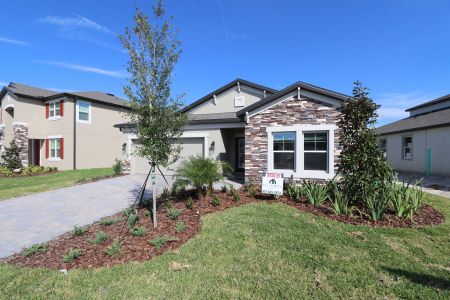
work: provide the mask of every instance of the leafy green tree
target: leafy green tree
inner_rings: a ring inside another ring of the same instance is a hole
[[[1,162],[2,160],[1,166],[6,168],[10,170],[21,169],[23,165],[22,164],[20,157],[20,147],[13,141],[11,141],[10,146],[4,148],[4,152],[1,156]]]
[[[353,97],[343,104],[338,124],[341,129],[341,152],[339,166],[339,172],[342,177],[342,186],[347,195],[353,202],[358,201],[365,202],[365,198],[374,194],[380,186],[393,180],[393,171],[384,158],[379,146],[379,139],[374,127],[378,116],[376,111],[379,107],[369,98],[368,89],[362,86],[361,82],[356,81],[353,91]]]
[[[151,167],[151,175],[154,191],[155,169],[159,166],[166,166],[176,159],[180,149],[174,146],[172,141],[181,135],[184,127],[187,123],[187,117],[179,112],[182,105],[181,96],[173,97],[171,91],[174,68],[179,59],[181,52],[180,45],[171,22],[173,17],[166,18],[163,2],[159,0],[153,7],[153,13],[151,17],[138,8],[134,16],[134,25],[130,28],[126,27],[124,35],[119,36],[124,48],[128,51],[129,59],[126,70],[130,73],[129,84],[123,88],[125,95],[130,99],[131,111],[130,118],[136,125],[137,131],[138,153],[143,157],[147,158]],[[156,227],[156,194],[153,198],[153,222]]]

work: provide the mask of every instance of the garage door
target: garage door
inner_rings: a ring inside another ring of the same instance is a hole
[[[166,168],[161,168],[161,171],[166,175],[173,175],[175,170],[179,166],[180,162],[191,156],[199,155],[204,156],[204,138],[180,138],[176,140],[175,144],[181,146],[181,151],[178,159],[175,163],[171,165]],[[132,149],[133,153],[131,161],[131,174],[148,174],[150,167],[147,160],[138,156],[134,150],[136,146],[133,141]]]

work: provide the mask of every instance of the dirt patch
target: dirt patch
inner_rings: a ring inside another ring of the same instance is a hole
[[[42,267],[56,269],[93,268],[108,267],[130,261],[146,261],[167,251],[177,248],[196,235],[201,229],[201,216],[210,213],[254,202],[274,203],[279,202],[292,206],[300,210],[349,224],[358,225],[399,227],[417,227],[442,223],[445,219],[442,213],[428,205],[424,205],[412,219],[400,219],[388,213],[381,221],[373,221],[363,215],[335,215],[328,204],[318,207],[312,205],[305,202],[296,202],[284,196],[277,199],[271,196],[258,195],[254,198],[241,191],[237,191],[240,197],[239,201],[234,201],[230,194],[217,192],[194,202],[193,210],[187,208],[185,203],[174,198],[170,199],[172,204],[172,209],[183,209],[177,221],[168,217],[168,209],[161,206],[158,212],[158,227],[154,228],[146,208],[141,208],[136,211],[140,218],[134,227],[144,227],[146,231],[145,235],[140,237],[130,234],[122,212],[102,219],[90,225],[82,236],[74,236],[68,232],[48,242],[48,250],[44,253],[40,253],[27,257],[23,256],[23,252],[11,256],[3,260],[4,263],[33,267]],[[111,246],[116,236],[122,239],[121,253],[109,257],[104,251]],[[63,263],[63,256],[68,253],[72,249],[78,249],[82,251],[82,256],[69,263]],[[160,236],[173,237],[177,239],[168,242],[159,247],[152,246],[148,241]],[[100,244],[94,244],[90,242],[100,230],[104,232],[109,236],[106,241]],[[190,265],[174,262],[169,267],[174,271],[189,268]],[[181,232],[176,231],[178,221],[183,221],[187,227]],[[220,199],[220,205],[212,206],[212,198],[217,195]],[[110,219],[124,219],[108,226],[104,225],[109,222],[101,222]],[[350,234],[356,238],[364,238],[356,231]],[[292,218],[299,218],[299,214],[295,213]]]

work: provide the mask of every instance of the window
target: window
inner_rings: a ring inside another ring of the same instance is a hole
[[[50,153],[49,158],[52,159],[60,159],[61,157],[61,150],[60,139],[51,139],[49,140],[50,146]]]
[[[328,132],[304,132],[304,170],[310,170],[327,171],[328,159]]]
[[[236,107],[241,107],[245,106],[245,97],[243,96],[239,96],[234,98],[235,106]]]
[[[273,168],[280,170],[295,170],[295,150],[296,132],[273,132]]]
[[[405,136],[407,137],[403,137],[403,158],[406,159],[412,159],[413,157],[413,151],[412,153],[413,147],[413,141],[412,136]]]
[[[90,123],[91,121],[91,106],[90,102],[82,101],[77,101],[77,121],[83,123]]]
[[[56,102],[50,102],[49,105],[49,117],[52,118],[58,117],[61,116],[60,103],[59,101],[54,101]]]
[[[382,153],[384,158],[386,159],[387,157],[387,144],[386,139],[381,139],[379,143],[380,150]]]

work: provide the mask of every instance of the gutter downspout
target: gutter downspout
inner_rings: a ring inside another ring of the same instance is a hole
[[[76,133],[77,135],[76,127],[77,129],[76,122],[76,110],[77,102],[78,98],[74,98],[74,104],[73,123],[73,169],[75,170],[77,169],[76,158]]]

